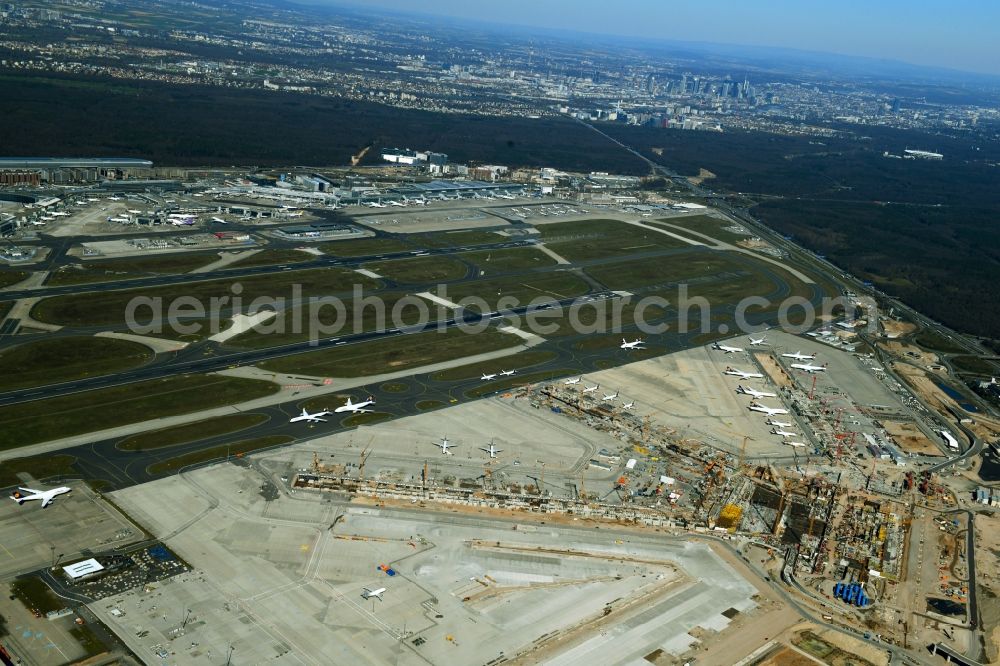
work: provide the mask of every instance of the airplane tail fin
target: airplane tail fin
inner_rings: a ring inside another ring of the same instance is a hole
[[[24,496],[17,492],[9,497],[20,505],[22,505],[27,500]]]

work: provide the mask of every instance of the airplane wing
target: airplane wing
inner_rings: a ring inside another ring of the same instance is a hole
[[[36,495],[39,495],[43,493],[43,491],[37,490],[32,489],[23,487],[19,487],[18,489],[24,492],[29,493]]]
[[[44,508],[51,504],[54,498],[55,497],[49,496],[45,497],[44,497],[40,508]]]

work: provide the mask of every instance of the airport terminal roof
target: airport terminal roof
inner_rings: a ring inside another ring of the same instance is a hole
[[[92,558],[63,567],[63,570],[70,579],[76,579],[96,573],[103,570],[105,568],[95,559]]]
[[[503,189],[515,187],[520,188],[525,186],[520,183],[498,183],[482,181],[456,181],[434,180],[427,183],[417,183],[398,189],[403,189],[417,191],[426,193],[471,191],[493,189]]]
[[[133,158],[47,157],[0,157],[0,169],[47,168],[84,168],[91,167],[120,168],[151,168],[154,164],[148,160]]]

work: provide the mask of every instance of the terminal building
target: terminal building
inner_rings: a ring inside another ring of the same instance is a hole
[[[84,183],[105,180],[122,180],[147,177],[154,164],[148,160],[129,158],[102,158],[0,157],[0,185],[28,185],[37,186],[43,183],[58,184]]]

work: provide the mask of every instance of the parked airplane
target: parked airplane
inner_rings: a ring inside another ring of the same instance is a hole
[[[380,601],[384,601],[382,596],[388,589],[383,587],[384,588],[370,589],[366,587],[363,589],[362,598],[367,599],[377,598]]]
[[[628,350],[641,349],[644,341],[637,339],[628,343],[623,337],[621,347],[619,348]]]
[[[212,221],[221,224],[227,224],[227,223],[224,219],[217,217],[211,217]]]
[[[785,441],[784,444],[789,446],[798,448],[799,447],[803,447],[807,446],[805,444],[801,442],[789,441]]]
[[[511,376],[515,374],[516,373],[516,369],[511,369],[513,370],[501,370],[500,375],[503,376]]]
[[[736,369],[729,367],[727,367],[724,374],[732,376],[737,376],[742,379],[757,378],[763,378],[763,374],[759,373],[751,372],[747,372]]]
[[[481,450],[488,453],[491,459],[494,459],[498,456],[495,454],[501,453],[502,450],[495,448],[494,442],[492,440],[488,448],[484,447],[480,447],[480,451]]]
[[[714,343],[713,349],[717,350],[722,351],[728,354],[733,353],[743,352],[745,350],[743,348],[735,347],[731,346],[723,345],[719,343]]]
[[[811,360],[815,359],[815,354],[811,355],[802,354],[799,350],[794,353],[782,353],[782,357],[795,359],[800,361],[807,360]]]
[[[60,487],[44,491],[36,490],[28,488],[20,487],[10,497],[20,505],[27,501],[36,500],[41,500],[41,507],[44,508],[53,502],[56,496],[71,492],[72,489],[68,487]]]
[[[808,373],[821,372],[826,370],[826,365],[818,366],[810,364],[800,364],[794,363],[789,365],[792,368],[802,370]]]
[[[779,435],[785,438],[797,436],[797,433],[783,430],[784,429],[773,428],[770,433],[774,434]]]
[[[602,400],[605,401],[611,401],[617,399],[619,395],[619,391],[617,391],[613,394],[608,394],[604,396]]]
[[[764,413],[769,416],[784,414],[788,414],[787,410],[780,408],[771,408],[760,404],[756,402],[752,402],[749,406],[749,410]]]
[[[61,211],[55,211],[51,213],[52,216],[61,217],[70,216],[70,213]]]
[[[292,417],[289,421],[289,423],[293,423],[303,421],[314,423],[323,422],[327,420],[320,417],[330,414],[330,412],[326,410],[320,411],[314,414],[310,414],[304,407],[300,416]]]
[[[442,437],[441,442],[436,444],[441,450],[442,454],[451,455],[455,455],[448,449],[456,447],[456,445],[451,444],[446,437]]]
[[[567,379],[569,380],[564,381],[564,385],[574,385],[580,383],[582,380],[582,376],[580,376],[576,378]]]
[[[366,206],[373,208],[387,208],[388,206],[379,202],[369,202],[365,204]]]
[[[625,403],[623,402],[622,408],[625,410],[629,410],[633,409],[635,405],[635,401],[630,401],[632,402]]]
[[[786,427],[793,427],[794,423],[777,421],[769,419],[765,422],[769,425],[781,428]]]
[[[496,373],[490,374],[488,374],[484,373],[481,377],[482,382],[483,381],[489,381],[494,379],[497,375]]]
[[[751,336],[749,338],[749,344],[752,346],[756,346],[768,344],[765,336],[758,339],[756,339]]]
[[[337,413],[349,412],[354,413],[370,413],[374,410],[363,409],[367,406],[374,404],[375,400],[372,396],[368,396],[367,400],[357,403],[352,403],[350,396],[344,405],[338,407],[333,411]]]
[[[742,385],[738,385],[737,392],[745,395],[749,395],[755,398],[770,397],[777,397],[775,393],[766,392],[757,390],[752,388],[743,387]]]
[[[592,393],[598,390],[599,388],[599,384],[597,384],[591,387],[588,386],[583,389],[583,393]]]
[[[406,205],[407,204],[397,201],[391,200],[387,202],[390,206],[397,207],[405,207]]]

